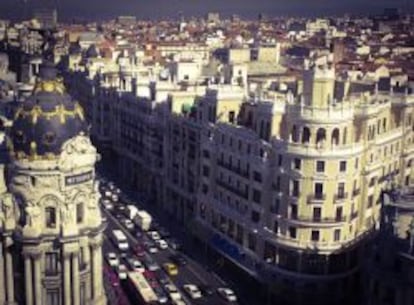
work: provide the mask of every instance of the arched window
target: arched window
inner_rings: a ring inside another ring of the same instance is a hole
[[[383,132],[386,132],[387,126],[387,122],[386,118],[383,118]]]
[[[304,127],[303,130],[302,139],[302,143],[309,143],[310,141],[311,133],[309,128],[308,127]]]
[[[45,210],[45,217],[46,227],[49,228],[55,228],[56,226],[56,208],[54,207],[46,207]]]
[[[340,137],[339,129],[337,128],[336,128],[332,131],[332,135],[331,140],[332,145],[339,145]]]
[[[319,128],[317,131],[316,140],[317,145],[319,143],[326,140],[326,130],[323,128]]]
[[[76,215],[77,223],[81,223],[83,222],[84,214],[84,209],[83,211],[84,207],[82,206],[84,206],[82,202],[78,202],[80,203],[77,203],[76,208]]]
[[[296,125],[293,125],[291,134],[291,138],[294,143],[297,143],[298,141],[298,134],[297,130],[298,132]]]

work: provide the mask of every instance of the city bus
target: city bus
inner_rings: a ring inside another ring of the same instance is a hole
[[[157,296],[146,279],[142,273],[134,271],[135,272],[128,272],[126,284],[127,294],[130,299],[131,304],[148,305],[154,305],[159,304]]]
[[[112,240],[116,245],[120,251],[127,251],[129,248],[129,246],[126,235],[120,230],[113,230],[112,233]]]

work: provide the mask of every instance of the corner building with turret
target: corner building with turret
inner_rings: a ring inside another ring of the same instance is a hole
[[[13,125],[6,135],[7,149],[7,161],[1,164],[0,193],[0,305],[104,305],[106,301],[102,280],[102,233],[104,228],[98,204],[99,196],[95,179],[95,165],[98,155],[88,136],[88,131],[82,108],[66,92],[54,69],[45,65],[35,86],[33,93],[17,110]]]

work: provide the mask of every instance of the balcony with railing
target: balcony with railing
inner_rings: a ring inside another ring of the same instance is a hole
[[[221,167],[226,169],[239,175],[240,176],[245,177],[243,178],[249,179],[249,172],[238,167],[234,167],[229,164],[227,164],[219,159],[217,160],[217,164]]]
[[[312,194],[308,195],[307,200],[308,204],[312,204],[315,203],[319,204],[323,203],[326,199],[326,194],[320,193],[314,193],[316,194]]]
[[[291,217],[290,222],[297,225],[309,227],[330,227],[341,226],[347,220],[346,216],[340,215],[342,216],[330,217],[319,217],[302,215],[298,215],[295,218]]]
[[[236,195],[245,198],[243,199],[248,199],[248,192],[244,191],[241,190],[236,187],[222,181],[218,179],[216,179],[216,184],[221,187],[231,192]]]
[[[348,193],[346,192],[341,192],[343,193],[338,193],[334,195],[334,202],[337,203],[342,203],[348,199]]]
[[[355,189],[354,189],[352,193],[353,197],[355,197],[359,195],[360,195],[361,191],[361,189],[359,188]]]

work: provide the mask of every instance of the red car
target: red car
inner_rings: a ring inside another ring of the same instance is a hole
[[[146,279],[152,288],[156,288],[159,287],[159,284],[157,280],[156,274],[154,272],[147,270],[143,272],[143,274]]]
[[[145,250],[143,246],[139,244],[138,244],[133,247],[133,249],[134,253],[139,257],[143,257],[145,254]]]

